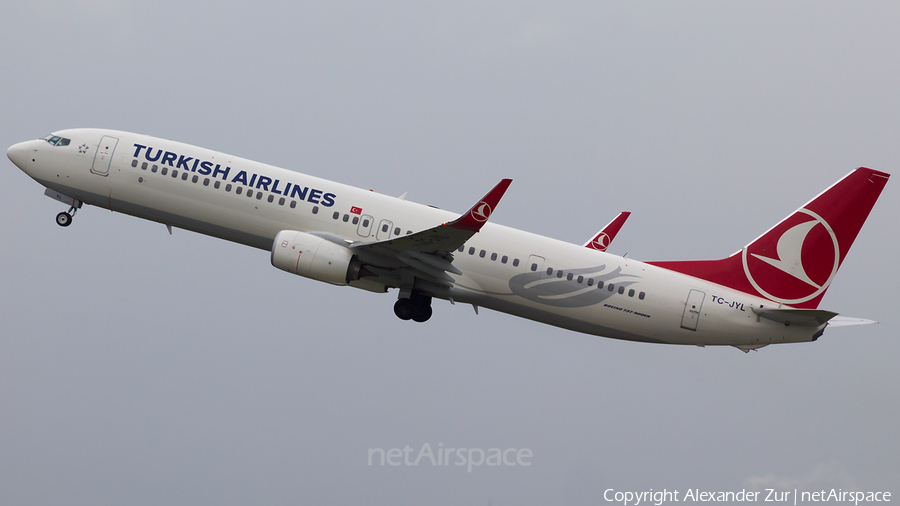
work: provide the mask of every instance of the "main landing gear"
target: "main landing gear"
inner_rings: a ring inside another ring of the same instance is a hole
[[[56,223],[60,226],[64,227],[68,227],[71,223],[73,219],[74,215],[77,211],[76,207],[72,206],[67,212],[60,212],[56,217]]]
[[[398,299],[394,306],[394,312],[402,320],[411,320],[422,323],[428,320],[432,315],[432,309],[431,305],[432,297],[423,294],[419,292],[414,291],[409,298],[402,298]]]

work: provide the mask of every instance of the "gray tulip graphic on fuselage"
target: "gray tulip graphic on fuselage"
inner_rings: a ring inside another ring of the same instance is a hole
[[[558,307],[584,307],[600,303],[616,294],[620,287],[627,287],[638,282],[641,277],[621,273],[621,268],[617,267],[609,272],[603,272],[606,266],[600,266],[580,269],[562,270],[562,276],[558,270],[523,273],[512,277],[509,282],[510,290],[516,295],[535,302]],[[609,289],[612,282],[613,291]],[[568,279],[571,273],[573,279]]]

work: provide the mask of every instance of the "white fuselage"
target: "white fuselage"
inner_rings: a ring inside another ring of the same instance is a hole
[[[270,251],[275,237],[282,230],[325,233],[352,241],[372,242],[426,229],[457,218],[454,213],[190,145],[132,133],[94,129],[73,129],[55,133],[72,140],[68,146],[53,146],[41,139],[18,144],[9,149],[9,156],[26,173],[45,187],[92,205]],[[453,274],[454,286],[430,295],[484,307],[584,333],[627,340],[675,344],[757,346],[775,343],[811,341],[823,327],[786,326],[757,316],[750,308],[778,306],[770,301],[663,268],[488,222],[460,251],[455,251],[452,263],[463,275]],[[98,152],[109,157],[98,164]]]

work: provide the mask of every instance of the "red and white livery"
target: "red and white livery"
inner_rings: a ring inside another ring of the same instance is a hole
[[[6,153],[14,164],[46,189],[45,194],[70,207],[57,215],[58,225],[69,226],[77,209],[88,204],[181,228],[270,251],[273,266],[310,279],[383,293],[396,288],[395,313],[402,319],[423,322],[432,317],[432,298],[483,307],[583,333],[640,342],[695,345],[729,345],[747,351],[771,344],[815,341],[828,326],[873,323],[817,309],[890,175],[867,168],[856,169],[733,255],[720,260],[660,262],[643,262],[609,254],[605,250],[629,214],[622,213],[583,247],[489,222],[511,180],[503,179],[467,212],[458,214],[186,144],[121,131],[75,128],[11,146]]]

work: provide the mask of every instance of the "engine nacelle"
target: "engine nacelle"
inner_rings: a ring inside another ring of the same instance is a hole
[[[358,278],[358,262],[354,260],[354,255],[348,248],[314,235],[302,232],[289,230],[283,230],[278,233],[274,241],[271,258],[272,265],[287,272],[337,285],[348,285],[349,282]]]

